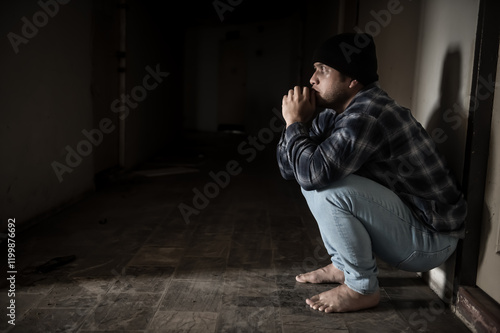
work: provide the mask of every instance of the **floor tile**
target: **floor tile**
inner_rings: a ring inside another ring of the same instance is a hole
[[[11,328],[8,332],[11,333],[28,333],[26,332],[35,333],[60,332],[75,332],[82,323],[87,313],[84,311],[80,311],[77,309],[45,309],[33,308],[20,321],[16,321],[16,325]]]
[[[235,247],[231,248],[228,259],[228,267],[235,268],[245,268],[249,269],[256,268],[269,268],[273,266],[272,259],[272,250],[262,249],[250,249],[243,247]]]
[[[215,257],[226,258],[228,254],[231,243],[231,234],[203,233],[197,233],[192,237],[191,241],[187,247],[185,252],[185,256],[192,257]]]
[[[239,232],[235,232],[232,238],[232,247],[240,247],[250,249],[272,249],[271,235],[269,231],[265,232],[264,231],[259,233],[255,232],[253,233]]]
[[[38,303],[38,308],[90,308],[94,307],[96,302],[110,289],[110,281],[102,279],[78,278],[69,280],[65,283],[60,283]]]
[[[268,305],[255,307],[249,306],[234,306],[226,308],[219,315],[216,330],[216,332],[226,332],[230,333],[237,332],[251,332],[274,333],[282,332],[281,325],[279,319],[279,308]]]
[[[177,265],[179,263],[180,259],[184,252],[184,248],[168,247],[155,247],[150,246],[146,247],[142,247],[127,265],[132,266],[165,266],[169,267],[173,265]]]
[[[176,267],[162,266],[158,267],[150,266],[128,266],[119,271],[113,271],[114,275],[114,280],[109,292],[114,293],[122,293],[126,292],[131,293],[149,293],[162,294],[170,281]]]
[[[349,333],[349,332],[341,316],[337,316],[328,314],[322,314],[320,315],[315,315],[314,317],[306,315],[283,315],[281,316],[283,324],[283,333],[292,333],[315,332]]]
[[[161,297],[161,294],[145,293],[138,293],[134,294],[126,293],[118,294],[107,294],[99,303],[95,309],[92,309],[85,319],[85,322],[82,328],[84,330],[111,330],[138,330],[146,328],[154,315]]]
[[[218,312],[220,306],[222,294],[222,284],[214,283],[210,281],[184,280],[173,280],[170,284],[164,298],[161,303],[159,310],[162,311],[181,311],[204,312]]]
[[[184,311],[180,312],[174,311],[158,311],[149,326],[147,332],[163,332],[167,333],[171,332],[180,333],[206,333],[215,332],[215,330],[218,314],[214,312],[198,312]]]
[[[226,258],[214,257],[216,258],[208,257],[184,257],[178,266],[173,277],[175,280],[184,279],[200,281],[212,281],[215,283],[220,283],[223,281],[226,268]]]

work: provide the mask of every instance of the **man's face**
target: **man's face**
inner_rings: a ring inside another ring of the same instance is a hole
[[[352,96],[349,90],[351,79],[338,71],[320,62],[316,62],[314,65],[315,71],[310,80],[312,87],[312,89],[316,91],[316,102],[319,107],[331,108],[340,113],[344,111],[347,103]]]

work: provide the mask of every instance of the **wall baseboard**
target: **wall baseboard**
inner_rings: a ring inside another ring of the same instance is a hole
[[[460,286],[458,292],[457,297],[457,301],[455,305],[455,314],[474,332],[482,333],[485,332],[500,332],[500,305],[483,291],[479,288],[475,287],[470,287]]]

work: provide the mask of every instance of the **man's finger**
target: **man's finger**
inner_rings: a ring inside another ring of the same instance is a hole
[[[311,88],[309,100],[314,110],[315,108],[316,110],[316,91],[312,89]]]
[[[303,89],[302,93],[306,100],[309,100],[310,98],[310,92],[309,88],[304,86]]]
[[[294,96],[295,98],[299,98],[301,95],[301,91],[299,86],[295,86],[294,89]]]

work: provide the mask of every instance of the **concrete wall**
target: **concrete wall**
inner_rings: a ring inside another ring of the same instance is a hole
[[[18,1],[5,3],[0,12],[0,30],[2,37],[0,51],[0,101],[1,105],[0,120],[0,142],[3,159],[0,165],[0,220],[5,222],[8,217],[15,217],[19,226],[32,218],[73,200],[93,188],[93,158],[92,153],[78,164],[75,159],[72,173],[64,173],[61,183],[50,164],[55,161],[66,165],[67,146],[76,149],[79,142],[85,138],[81,130],[93,128],[91,90],[91,1],[73,1],[66,4],[58,4],[58,13],[55,6],[51,9],[53,17],[47,15],[35,1]],[[17,36],[12,35],[13,43],[6,36],[11,32]],[[39,27],[32,25],[34,17]]]

